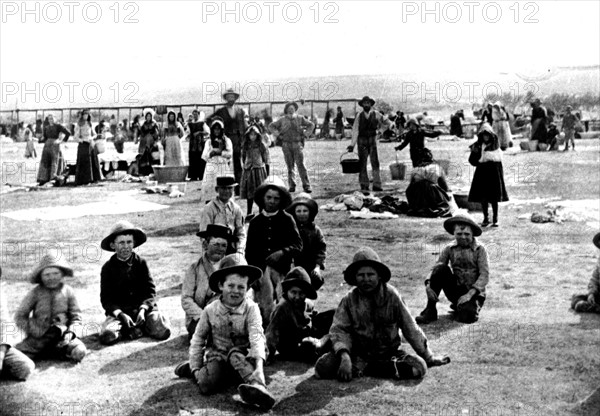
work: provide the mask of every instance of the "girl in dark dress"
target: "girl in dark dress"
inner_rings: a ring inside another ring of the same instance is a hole
[[[505,186],[502,161],[502,153],[500,149],[499,140],[492,128],[488,123],[484,123],[479,133],[477,142],[471,145],[471,154],[469,158],[469,162],[476,167],[468,198],[468,202],[481,202],[484,218],[481,226],[486,227],[490,224],[488,210],[488,204],[491,203],[493,214],[492,227],[498,227],[498,202],[509,201]]]
[[[341,107],[337,107],[337,113],[335,119],[335,136],[337,140],[341,140],[343,138],[344,134],[344,115]]]
[[[425,147],[422,154],[421,163],[412,171],[410,183],[406,190],[406,195],[409,206],[408,215],[422,217],[441,217],[450,216],[450,198],[448,194],[449,190],[444,175],[442,167],[433,161],[433,157],[431,151]]]

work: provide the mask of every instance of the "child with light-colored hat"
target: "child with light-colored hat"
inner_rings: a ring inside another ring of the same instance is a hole
[[[101,284],[100,299],[106,315],[106,319],[101,327],[100,342],[106,345],[111,345],[123,339],[137,339],[144,335],[160,340],[164,340],[170,337],[171,332],[168,319],[158,311],[155,285],[146,260],[134,252],[134,248],[143,244],[147,238],[143,230],[135,226],[128,221],[123,220],[116,223],[101,243],[101,248],[115,253],[103,266],[101,270]]]
[[[64,282],[65,278],[74,276],[73,270],[63,259],[50,255],[45,255],[29,276],[30,282],[36,285],[25,297],[21,303],[15,315],[17,326],[25,333],[26,338],[15,347],[32,359],[40,358],[46,356],[79,362],[86,356],[87,350],[84,344],[75,334],[76,327],[82,324],[81,311],[75,293],[72,287]]]

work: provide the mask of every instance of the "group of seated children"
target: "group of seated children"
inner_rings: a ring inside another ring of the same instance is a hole
[[[476,239],[482,230],[468,215],[460,214],[446,220],[443,228],[455,238],[442,251],[426,282],[427,307],[415,320],[397,289],[389,283],[393,273],[370,247],[360,247],[343,273],[344,280],[353,287],[341,300],[336,310],[315,313],[313,305],[322,284],[326,249],[322,231],[313,223],[319,207],[308,195],[301,195],[287,205],[300,232],[303,245],[281,282],[282,297],[265,323],[257,302],[248,295],[249,289],[263,277],[263,268],[248,264],[240,251],[225,255],[235,239],[232,229],[224,224],[209,224],[197,235],[202,238],[203,254],[188,270],[182,286],[182,301],[190,340],[189,360],[176,366],[175,375],[192,379],[198,384],[201,395],[220,392],[235,381],[242,401],[263,409],[272,409],[277,399],[267,390],[263,366],[277,355],[280,359],[314,363],[316,377],[346,381],[362,375],[395,379],[416,379],[424,377],[428,368],[449,363],[450,357],[434,355],[418,323],[425,324],[437,319],[436,303],[442,290],[450,302],[456,320],[467,323],[476,322],[485,300],[485,290],[489,277],[487,250]],[[33,359],[49,356],[80,362],[87,353],[85,345],[75,334],[75,326],[81,325],[81,312],[73,288],[64,282],[73,276],[73,269],[60,260],[45,256],[30,275],[30,281],[36,285],[24,298],[16,314],[16,323],[27,336],[13,348],[4,335],[0,341],[0,372],[15,378],[25,380],[34,369]],[[101,243],[102,248],[116,253],[102,266],[100,299],[106,315],[100,334],[100,342],[107,345],[147,335],[161,341],[170,338],[171,331],[168,319],[158,311],[155,286],[146,261],[133,251],[148,238],[143,231],[127,221],[119,221]],[[572,308],[579,312],[600,312],[599,278],[600,259],[590,282],[588,294],[573,297]],[[271,217],[277,213],[265,209],[271,199],[285,199],[263,190],[256,193],[265,200],[258,203],[262,211],[251,222],[258,225],[261,216]],[[401,346],[401,335],[408,341],[415,353],[407,353]],[[600,249],[600,232],[592,241]],[[280,191],[280,187],[264,185],[271,191]]]

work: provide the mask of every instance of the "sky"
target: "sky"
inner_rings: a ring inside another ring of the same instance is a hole
[[[331,75],[407,73],[413,74],[454,72],[473,73],[493,68],[500,72],[514,72],[535,77],[556,66],[598,65],[600,61],[600,1],[459,1],[455,2],[417,1],[259,1],[255,2],[217,1],[113,1],[36,2],[1,1],[0,42],[0,81],[2,85],[2,107],[9,108],[24,100],[53,101],[60,95],[62,103],[67,97],[93,99],[94,94],[113,95],[118,102],[133,91],[183,87],[203,83],[231,83],[246,79],[274,80],[284,78]],[[41,92],[22,97],[23,90],[36,88]],[[84,93],[83,88],[93,83],[101,87],[100,93],[94,87]]]

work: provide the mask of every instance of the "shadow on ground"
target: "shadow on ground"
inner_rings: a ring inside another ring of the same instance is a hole
[[[182,335],[164,342],[157,343],[157,341],[149,338],[140,339],[146,341],[151,345],[127,356],[110,362],[103,366],[99,371],[99,375],[110,375],[130,373],[141,371],[146,371],[151,368],[174,367],[180,362],[187,358],[187,352],[188,344],[185,336]]]

